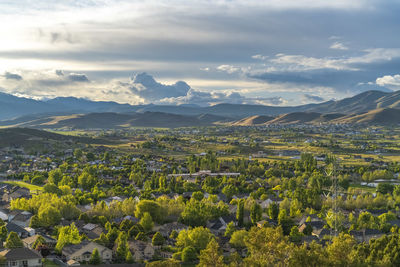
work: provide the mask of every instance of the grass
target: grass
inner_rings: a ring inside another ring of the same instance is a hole
[[[46,267],[58,267],[61,266],[57,264],[52,261],[47,259],[43,259],[43,266]]]
[[[21,181],[2,181],[2,183],[5,183],[13,185],[17,185],[21,187],[27,188],[28,189],[33,193],[41,191],[43,191],[43,187],[31,184]]]
[[[376,193],[376,188],[365,186],[363,186],[359,184],[352,184],[348,187],[351,188],[355,188],[360,189],[367,192],[372,193]]]

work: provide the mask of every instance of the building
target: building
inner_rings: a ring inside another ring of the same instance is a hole
[[[37,267],[42,266],[42,256],[37,252],[28,248],[16,248],[14,249],[7,249],[0,252],[0,256],[4,257],[6,261],[5,266],[8,267]]]
[[[72,260],[74,260],[80,262],[84,262],[89,261],[92,253],[95,248],[97,248],[101,257],[103,262],[108,262],[112,260],[112,250],[105,247],[99,244],[85,240],[79,244],[75,244],[66,246],[62,249],[62,255],[67,261]]]

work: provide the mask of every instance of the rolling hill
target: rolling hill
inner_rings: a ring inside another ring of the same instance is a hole
[[[3,121],[0,125],[4,127],[24,127],[48,129],[59,129],[63,128],[72,129],[113,129],[135,127],[160,127],[169,128],[193,126],[208,126],[212,125],[216,122],[226,120],[226,118],[219,116],[206,114],[202,114],[197,116],[188,116],[166,113],[156,112],[134,113],[114,113],[109,112],[105,113],[100,113],[78,114],[62,116],[32,117],[25,117],[25,121],[21,118],[15,120]]]
[[[46,143],[54,141],[60,142],[61,141],[72,143],[76,143],[77,142],[86,144],[90,144],[97,143],[102,144],[111,143],[107,141],[100,139],[95,139],[88,137],[84,137],[70,136],[53,133],[46,131],[36,129],[24,128],[8,128],[4,129],[0,129],[0,147],[15,146],[13,145],[19,146],[24,145],[22,146],[36,145],[40,143]]]

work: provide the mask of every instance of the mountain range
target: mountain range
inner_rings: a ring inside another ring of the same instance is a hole
[[[11,127],[10,126],[44,128],[104,128],[145,127],[177,127],[214,125],[215,123],[241,126],[275,124],[308,123],[363,123],[386,124],[400,124],[400,91],[391,92],[373,91],[368,91],[349,98],[335,101],[329,101],[317,104],[281,107],[258,105],[234,104],[218,104],[213,106],[203,107],[192,105],[169,106],[165,105],[138,105],[120,104],[115,102],[95,101],[71,97],[60,97],[42,101],[19,97],[0,92],[0,126]]]

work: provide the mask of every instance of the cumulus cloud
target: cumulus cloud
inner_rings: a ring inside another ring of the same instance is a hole
[[[303,102],[307,103],[312,102],[322,102],[326,100],[322,97],[314,95],[307,94],[303,94],[302,97]]]
[[[400,74],[395,74],[397,75],[386,75],[382,77],[377,78],[376,80],[376,84],[380,86],[387,87],[391,89],[397,90],[400,89]]]
[[[146,73],[140,73],[133,76],[128,83],[121,82],[121,86],[128,88],[132,93],[148,101],[157,101],[165,98],[169,98],[185,96],[189,91],[191,89],[189,85],[183,81],[179,81],[174,84],[170,85],[166,85],[158,82],[150,75]]]
[[[10,80],[15,80],[19,81],[24,79],[23,78],[21,75],[14,73],[9,72],[5,72],[3,76],[5,79]]]
[[[331,49],[342,50],[348,50],[348,47],[343,44],[344,43],[338,42],[333,43],[330,47]]]

